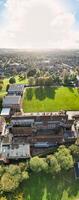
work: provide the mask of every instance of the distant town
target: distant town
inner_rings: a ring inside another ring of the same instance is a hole
[[[35,108],[35,111],[30,110],[30,112],[27,111],[31,108],[30,106],[34,107],[33,101],[29,104],[25,103],[25,97],[26,95],[29,101],[32,99],[32,90],[36,89],[36,97],[41,101],[45,98],[44,95],[48,94],[48,98],[52,100],[53,96],[49,97],[54,91],[57,87],[65,90],[65,89],[69,88],[70,92],[77,94],[78,101],[79,99],[79,52],[75,51],[71,51],[71,53],[68,51],[62,53],[62,51],[58,52],[48,52],[48,54],[45,52],[41,53],[29,52],[28,53],[11,51],[7,53],[4,51],[0,51],[0,96],[1,100],[0,129],[0,161],[4,163],[8,163],[14,160],[28,159],[33,156],[39,155],[43,155],[46,153],[50,153],[53,148],[58,147],[63,144],[68,145],[74,144],[74,143],[78,144],[79,130],[79,109],[73,109],[74,107],[70,109],[59,109],[55,112],[55,106],[50,107],[51,110],[49,112],[49,106],[50,102],[48,101],[46,110],[42,110],[42,108]],[[45,90],[48,93],[43,94]],[[73,102],[72,95],[71,97]]]

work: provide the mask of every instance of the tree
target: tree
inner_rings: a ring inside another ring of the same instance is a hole
[[[1,91],[3,87],[1,83],[0,86],[0,91]]]
[[[7,84],[6,89],[6,91],[7,93],[10,86],[10,84]]]
[[[45,85],[50,86],[53,84],[53,80],[52,76],[48,76],[50,77],[45,77]]]
[[[30,177],[29,176],[27,171],[23,171],[22,174],[22,180],[26,180]]]
[[[16,79],[13,77],[12,76],[9,80],[9,83],[12,84],[16,83]]]
[[[23,193],[19,193],[21,194],[17,195],[15,199],[18,200],[24,200],[24,196]]]
[[[11,165],[13,164],[9,165],[6,169],[6,173],[7,172],[14,176],[17,175],[21,174],[21,171],[19,166],[17,165]]]
[[[78,146],[74,144],[69,147],[71,148],[69,148],[72,155],[75,161],[78,161],[79,159],[79,146]]]
[[[45,78],[43,77],[38,77],[40,78],[36,78],[36,80],[35,84],[41,86],[45,85]]]
[[[36,69],[32,69],[28,71],[27,76],[28,77],[30,77],[35,76],[36,72]]]
[[[40,77],[40,70],[38,69],[36,73],[35,77],[38,77],[36,78]]]
[[[0,110],[2,107],[2,97],[0,97]]]
[[[64,69],[63,74],[63,81],[65,85],[68,85],[69,81],[69,75],[68,71]]]
[[[73,159],[71,153],[70,155],[70,150],[64,146],[63,145],[59,147],[58,152],[55,153],[55,156],[62,170],[67,170],[73,167]]]
[[[4,192],[11,192],[15,190],[17,187],[18,189],[19,183],[19,181],[18,181],[16,176],[12,176],[12,175],[6,172],[6,174],[5,172],[1,178],[1,187]]]
[[[5,170],[3,166],[0,165],[0,178],[2,176]]]
[[[39,172],[43,170],[44,171],[46,171],[48,168],[48,166],[45,160],[46,159],[40,158],[37,156],[32,158],[31,158],[30,162],[30,166],[31,170],[35,172]]]
[[[22,171],[27,170],[27,164],[22,162],[20,162],[19,165],[20,170]]]
[[[8,199],[4,196],[5,197],[0,197],[0,200],[6,200]]]
[[[30,77],[28,81],[29,85],[34,85],[34,78],[32,77]]]
[[[61,169],[59,164],[55,156],[54,155],[50,155],[48,156],[47,157],[47,161],[49,165],[49,172],[54,175],[60,172]]]
[[[4,84],[3,80],[0,80],[0,84],[4,85],[2,84]]]

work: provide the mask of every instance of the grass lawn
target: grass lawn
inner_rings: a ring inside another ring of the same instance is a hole
[[[68,171],[70,172],[66,172],[64,175],[60,175],[54,178],[53,179],[52,175],[40,173],[36,174],[32,174],[28,180],[21,184],[19,188],[13,194],[9,193],[6,194],[7,198],[7,200],[15,200],[17,195],[17,200],[20,200],[19,195],[22,194],[23,194],[24,198],[23,196],[22,200],[79,200],[79,180],[75,180],[74,174],[73,171]]]
[[[70,88],[64,87],[60,87],[58,88],[30,88],[26,89],[26,91],[24,97],[23,104],[23,108],[24,112],[45,112],[49,111],[49,112],[53,111],[66,110],[79,110],[79,93],[77,89],[78,88]]]
[[[16,193],[15,192],[11,198],[11,194],[10,193],[10,197],[8,196],[9,198],[6,199],[11,200],[11,199],[15,200],[15,195],[18,196],[19,196],[20,193],[23,193],[24,195],[24,196],[23,200],[79,200],[79,180],[75,180],[74,175],[75,174],[71,172],[67,172],[67,174],[58,176],[55,178],[54,178],[50,175],[42,174],[38,174],[30,175],[30,179],[23,184]]]
[[[36,175],[36,174],[32,176],[26,185],[24,192],[25,194],[25,199],[23,200],[79,200],[79,181],[76,181],[73,176],[73,175],[69,173],[64,176],[60,176],[53,179],[52,176],[48,175]]]

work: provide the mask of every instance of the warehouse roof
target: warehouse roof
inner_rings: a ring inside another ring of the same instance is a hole
[[[3,107],[6,103],[6,105],[12,104],[15,105],[16,104],[20,104],[21,96],[17,95],[19,96],[11,96],[7,95],[9,96],[5,96],[3,100]]]

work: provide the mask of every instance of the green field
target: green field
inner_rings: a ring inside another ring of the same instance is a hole
[[[70,174],[66,176],[61,176],[57,177],[54,179],[53,180],[52,176],[46,175],[40,176],[35,174],[35,176],[32,176],[28,182],[25,189],[25,200],[78,200],[79,198],[79,181],[75,181],[73,176]]]
[[[51,175],[41,174],[36,174],[30,175],[30,176],[29,180],[22,184],[20,188],[11,196],[11,193],[8,197],[7,200],[15,200],[15,196],[20,196],[17,194],[23,193],[24,195],[23,199],[21,200],[79,200],[79,180],[75,180],[74,175],[75,174],[71,172],[67,172],[67,174],[58,176],[55,178],[54,179]],[[18,200],[20,199],[19,197]]]
[[[79,110],[79,92],[77,88],[70,88],[64,87],[54,88],[50,88],[46,87],[48,88],[28,88],[25,93],[23,103],[23,108],[24,112],[47,112],[63,110]]]

